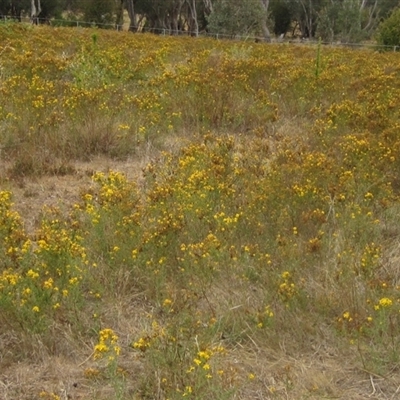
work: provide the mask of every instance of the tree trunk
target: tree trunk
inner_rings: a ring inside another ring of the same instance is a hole
[[[373,17],[374,13],[376,9],[378,0],[375,0],[373,7],[372,6],[369,13],[369,17],[368,22],[364,28],[363,26],[363,30],[365,31],[368,31],[373,25],[374,18]]]
[[[36,7],[35,0],[31,0],[31,22],[37,24],[38,22],[38,17],[42,10],[40,0],[37,0],[37,5]]]
[[[312,33],[313,29],[312,27],[313,23],[312,16],[312,5],[311,0],[309,2],[309,6],[308,10],[304,2],[305,1],[300,1],[300,3],[303,9],[304,13],[304,19],[303,23],[302,36],[310,38],[312,37]]]
[[[261,27],[263,32],[264,40],[267,42],[271,42],[271,37],[270,32],[267,25],[268,10],[269,6],[269,1],[271,0],[260,0],[262,6],[265,11],[265,16],[262,21],[262,25]]]
[[[134,9],[134,0],[125,0],[126,2],[126,7],[128,12],[129,20],[130,18],[129,31],[131,32],[135,32],[137,31],[136,20],[136,15]]]
[[[190,32],[192,36],[198,36],[199,32],[197,17],[197,12],[196,7],[195,0],[187,0],[190,11],[190,20],[191,18],[190,25]]]
[[[176,35],[178,35],[179,31],[179,21],[181,14],[181,10],[185,0],[179,0],[177,1],[172,3],[170,9],[169,7],[167,22],[168,27],[169,31],[169,34]]]
[[[205,13],[207,16],[210,15],[213,10],[213,7],[212,0],[203,0],[205,8]]]

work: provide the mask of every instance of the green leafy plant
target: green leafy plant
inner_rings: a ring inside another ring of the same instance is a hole
[[[400,46],[400,9],[396,9],[391,15],[380,24],[378,31],[377,39],[379,44],[383,45],[388,47],[388,50],[395,49]]]

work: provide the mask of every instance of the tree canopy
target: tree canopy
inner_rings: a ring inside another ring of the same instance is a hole
[[[383,45],[387,46],[400,47],[400,8],[394,11],[387,19],[383,21],[379,27],[378,34],[378,42]]]
[[[231,36],[250,36],[263,37],[269,41],[270,30],[276,35],[283,36],[289,33],[304,38],[320,38],[324,41],[338,41],[353,43],[372,37],[380,23],[389,17],[395,8],[400,6],[400,0],[80,0],[0,0],[0,14],[20,20],[22,16],[29,16],[36,21],[43,23],[55,18],[66,22],[69,18],[103,27],[122,27],[125,14],[129,17],[129,30],[134,31],[139,30],[167,34],[177,34],[184,33],[196,36],[201,32]]]

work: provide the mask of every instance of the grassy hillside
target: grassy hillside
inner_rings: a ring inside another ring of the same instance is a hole
[[[0,28],[0,166],[0,397],[10,399],[278,399],[391,399],[399,395],[400,229],[400,55],[338,49],[165,37],[102,31],[3,24]],[[119,171],[94,171],[91,184],[80,193],[80,200],[65,207],[43,208],[33,231],[24,228],[26,222],[14,207],[12,189],[47,176],[75,175],[77,162],[88,162],[99,155],[137,167],[139,160],[146,165],[134,181]]]

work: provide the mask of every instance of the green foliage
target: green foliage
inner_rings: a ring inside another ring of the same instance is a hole
[[[9,1],[5,0],[0,0],[0,14],[3,15],[7,15],[9,11],[10,7]]]
[[[314,37],[317,26],[318,15],[324,3],[324,0],[307,1],[301,0],[281,0],[291,11],[292,21],[299,25],[297,26],[301,32],[302,37]]]
[[[390,17],[382,22],[379,27],[377,40],[379,44],[387,46],[400,46],[400,8],[392,12]]]
[[[331,42],[334,40],[339,40],[344,43],[356,43],[368,36],[368,29],[366,29],[368,21],[365,20],[369,18],[362,10],[360,10],[358,1],[352,0],[345,0],[342,2],[336,2],[328,3],[321,11],[318,16],[318,22],[317,35],[325,41]]]
[[[317,36],[321,38],[325,42],[331,42],[335,39],[337,34],[339,30],[338,25],[338,21],[340,9],[339,3],[331,3],[322,9],[318,16],[318,21]]]
[[[271,14],[274,21],[274,33],[277,35],[285,34],[289,30],[292,20],[292,15],[290,7],[284,2],[279,1],[273,3],[271,7]]]
[[[398,7],[399,3],[398,1],[390,0],[379,0],[377,9],[376,13],[382,18],[388,18]]]
[[[340,33],[341,42],[348,43],[360,42],[363,36],[362,27],[362,12],[360,9],[359,2],[356,0],[344,0],[338,14],[338,29]]]
[[[0,0],[0,8],[1,12],[5,15],[11,15],[14,17],[18,17],[20,16],[22,11],[25,10],[29,10],[30,6],[31,5],[30,0],[11,0],[13,1],[5,0]]]
[[[267,18],[265,11],[259,0],[250,0],[246,1],[236,0],[219,0],[214,4],[212,13],[207,17],[209,30],[213,33],[231,36],[239,35],[258,34],[261,30],[263,20]]]
[[[57,26],[69,27],[73,27],[81,25],[81,26],[86,24],[81,22],[81,18],[79,18],[76,14],[72,12],[68,12],[67,14],[63,15],[61,13],[55,16],[56,21],[52,22],[52,25]]]
[[[41,13],[39,14],[39,18],[42,19],[46,19],[51,18],[58,14],[62,12],[63,5],[61,0],[41,0],[40,5],[41,3]]]
[[[85,22],[90,22],[95,24],[102,28],[111,28],[115,20],[115,2],[112,0],[87,0],[85,5],[84,18]]]

